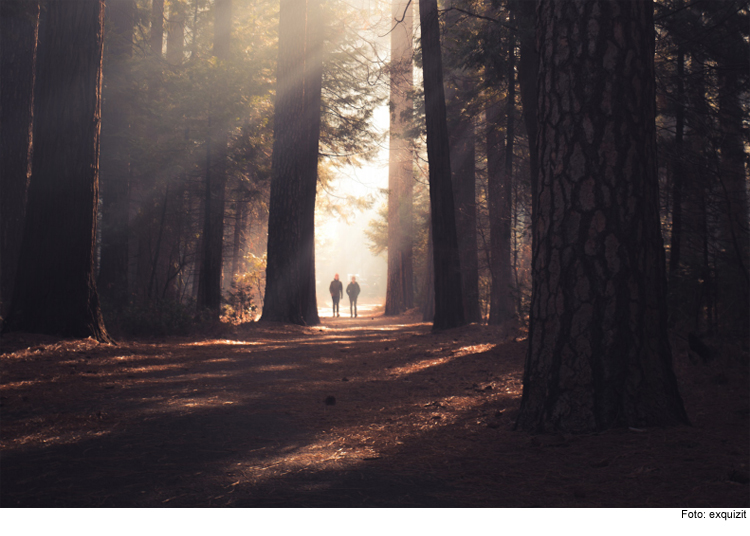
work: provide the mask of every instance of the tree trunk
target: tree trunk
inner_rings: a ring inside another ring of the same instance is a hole
[[[493,173],[489,174],[491,236],[492,254],[497,260],[493,259],[492,264],[496,271],[496,277],[493,281],[492,295],[495,299],[491,305],[489,324],[502,325],[511,322],[516,316],[513,295],[513,273],[511,259],[511,252],[513,197],[513,156],[515,132],[515,36],[509,36],[506,77],[508,84],[506,103],[505,153],[503,157],[503,170],[493,169]]]
[[[413,86],[413,7],[403,0],[392,0],[392,23],[401,20],[391,33],[389,169],[388,228],[388,253],[387,286],[385,308],[385,315],[397,315],[413,306],[413,247],[412,243],[413,179],[413,153],[408,131],[413,112],[411,93]]]
[[[427,258],[425,264],[424,292],[422,310],[423,321],[428,322],[433,322],[435,313],[434,268],[433,244],[432,233],[432,225],[430,221],[428,231]]]
[[[683,150],[684,119],[685,105],[684,76],[684,49],[679,45],[677,53],[677,73],[675,97],[675,135],[672,159],[672,228],[670,244],[669,274],[671,281],[676,274],[681,260],[682,213],[683,174],[682,161],[684,157]]]
[[[432,329],[439,330],[461,326],[466,324],[463,307],[462,286],[451,177],[450,151],[446,119],[445,95],[443,82],[438,13],[436,0],[419,0],[422,34],[422,44],[429,175],[433,238],[433,252],[435,276],[435,314]]]
[[[80,0],[76,2],[48,0],[40,16],[38,56],[34,111],[34,153],[23,240],[11,308],[4,326],[4,331],[25,331],[72,337],[93,337],[101,341],[109,340],[102,318],[94,276],[94,247],[97,221],[99,146],[104,4],[102,0]]]
[[[623,426],[637,427],[688,423],[674,374],[667,330],[665,262],[659,223],[656,158],[653,6],[651,1],[541,0],[537,33],[540,45],[539,96],[539,185],[532,265],[532,296],[528,350],[524,374],[524,388],[517,426],[525,430],[583,432]]]
[[[306,28],[304,81],[305,107],[305,122],[307,130],[306,160],[304,166],[302,192],[302,204],[304,208],[302,230],[302,279],[303,319],[307,325],[316,325],[320,323],[317,306],[315,264],[315,208],[318,177],[319,143],[321,119],[321,103],[323,60],[323,23],[320,0],[308,0]]]
[[[166,58],[169,63],[173,65],[180,65],[184,59],[184,50],[185,28],[187,17],[187,5],[180,1],[173,1],[170,5],[169,18],[167,28],[167,45]]]
[[[102,100],[101,154],[100,179],[102,202],[102,219],[100,265],[98,280],[98,288],[104,300],[117,310],[121,309],[128,303],[128,273],[130,174],[130,121],[129,117],[130,89],[130,72],[128,63],[132,53],[135,7],[132,0],[109,0],[106,7],[107,26],[111,31],[106,35],[103,72],[106,82],[103,89]]]
[[[162,56],[163,45],[164,23],[164,0],[152,0],[151,25],[151,31],[149,40],[151,51],[158,56]]]
[[[219,320],[221,305],[221,290],[223,251],[225,194],[227,178],[228,138],[228,125],[224,113],[209,103],[209,136],[206,155],[204,236],[197,302],[198,311],[207,311],[214,320]],[[229,59],[231,27],[231,0],[217,0],[214,6],[215,19],[213,53],[221,62]]]
[[[455,205],[455,216],[460,260],[464,314],[468,322],[481,322],[479,303],[478,251],[477,242],[476,197],[476,172],[475,130],[473,118],[466,111],[467,102],[475,90],[471,81],[466,79],[468,71],[465,66],[465,60],[449,47],[443,53],[447,70],[445,81],[447,127],[449,136],[452,185]],[[458,24],[462,15],[456,11],[451,11],[452,2],[448,0],[445,4],[447,11],[445,18],[445,28],[449,29]]]
[[[245,271],[242,267],[241,259],[244,253],[245,233],[247,205],[245,200],[241,198],[241,191],[238,190],[236,196],[236,206],[234,222],[233,244],[232,253],[232,266],[231,270],[232,282],[234,282],[234,277]]]
[[[719,71],[719,124],[721,135],[719,147],[721,154],[720,166],[721,198],[720,238],[721,264],[720,269],[724,276],[719,292],[719,299],[726,311],[724,333],[740,336],[747,340],[750,316],[750,239],[748,213],[747,178],[745,164],[746,156],[743,144],[743,110],[740,102],[741,88],[740,71],[747,68],[738,58],[735,64],[722,65]]]
[[[34,85],[39,15],[39,5],[37,1],[21,0],[4,0],[0,6],[0,78],[4,83],[0,84],[0,167],[0,253],[0,317],[4,316],[10,305],[21,243],[31,163]]]
[[[266,285],[262,320],[304,324],[301,273],[302,230],[303,220],[300,209],[302,197],[306,153],[299,149],[306,146],[308,132],[300,118],[305,116],[304,83],[306,0],[281,0],[280,9],[276,100],[274,115],[274,140],[272,158],[272,171],[269,209]]]

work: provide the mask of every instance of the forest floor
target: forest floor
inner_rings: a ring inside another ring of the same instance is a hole
[[[748,464],[750,457],[750,395],[747,360],[723,354],[708,364],[692,362],[680,341],[675,342],[675,368],[692,426],[657,429],[619,429],[590,435],[533,435],[512,430],[520,402],[525,340],[505,339],[492,327],[473,325],[436,334],[414,314],[391,319],[370,312],[357,318],[323,318],[321,326],[311,328],[260,323],[228,328],[218,337],[123,340],[116,345],[15,334],[0,338],[0,507],[334,507],[750,507]]]

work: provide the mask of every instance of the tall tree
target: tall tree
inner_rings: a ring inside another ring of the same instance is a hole
[[[533,281],[528,350],[525,366],[523,395],[517,426],[530,430],[593,431],[618,426],[668,425],[688,422],[673,371],[667,328],[665,263],[660,231],[656,166],[653,2],[649,0],[542,0],[538,8],[539,76],[539,185],[532,262]]]
[[[743,120],[748,117],[743,111],[741,96],[749,87],[748,63],[750,59],[746,36],[748,27],[746,13],[743,27],[740,17],[732,18],[722,32],[720,43],[721,53],[718,64],[718,121],[721,134],[719,142],[720,160],[719,179],[721,194],[719,235],[720,263],[719,270],[724,274],[719,297],[727,313],[725,319],[726,333],[742,337],[747,341],[748,332],[750,328],[750,224],[748,210],[747,176],[746,167],[747,156],[745,149],[748,138],[743,129]]]
[[[103,75],[107,81],[102,91],[102,112],[100,178],[102,201],[101,249],[98,282],[98,287],[102,297],[117,309],[124,307],[128,299],[128,259],[129,237],[130,151],[130,74],[129,61],[132,55],[135,9],[134,0],[108,0],[106,7],[105,27],[108,31],[105,37]]]
[[[412,242],[413,198],[413,152],[408,134],[409,125],[413,114],[413,104],[411,94],[413,90],[413,7],[409,0],[392,0],[392,23],[396,24],[391,33],[390,98],[388,227],[388,259],[385,315],[396,315],[413,306],[413,246]]]
[[[459,255],[451,177],[450,151],[446,119],[446,107],[443,80],[437,0],[420,0],[419,5],[421,26],[428,158],[429,168],[430,197],[433,244],[435,299],[435,312],[432,329],[439,330],[465,325]]]
[[[505,65],[506,71],[502,76],[507,80],[505,115],[505,142],[503,150],[499,124],[503,116],[499,104],[493,104],[487,113],[489,131],[487,136],[489,213],[490,227],[491,257],[490,261],[492,274],[489,323],[493,325],[503,325],[511,321],[516,315],[512,289],[512,270],[511,255],[513,164],[515,129],[515,97],[516,93],[515,60],[516,36],[512,34],[507,37],[507,49]],[[502,63],[495,60],[494,70],[502,69]]]
[[[302,243],[301,286],[303,319],[307,325],[316,325],[320,323],[317,306],[315,266],[315,210],[318,175],[319,148],[321,125],[321,111],[323,60],[323,37],[324,21],[321,10],[321,0],[308,0],[305,33],[305,55],[304,78],[305,113],[304,120],[306,129],[305,158],[302,180],[302,204],[303,208],[302,221]]]
[[[164,39],[164,0],[152,0],[151,20],[150,41],[150,46],[153,53],[159,56],[162,54]]]
[[[94,249],[97,214],[104,4],[102,0],[82,0],[75,2],[46,0],[40,18],[34,113],[34,151],[23,240],[11,307],[3,331],[25,331],[76,337],[93,337],[99,340],[109,340],[101,315],[94,275]]]
[[[461,263],[462,291],[465,317],[468,322],[480,322],[477,232],[476,199],[476,155],[475,146],[476,140],[474,119],[467,110],[467,104],[474,90],[474,83],[470,78],[463,51],[459,50],[457,46],[449,46],[449,40],[444,38],[443,58],[447,66],[445,80],[447,126],[449,137],[451,172],[456,215],[455,217]],[[451,10],[455,2],[448,0],[445,6],[447,10],[445,21],[446,34],[452,29],[460,28],[461,12]]]
[[[10,304],[23,231],[27,191],[31,164],[33,102],[39,11],[39,2],[26,0],[4,0],[0,5],[0,92],[0,189],[0,288],[0,317],[4,316]]]
[[[299,119],[305,117],[305,89],[304,85],[306,0],[280,0],[276,103],[274,113],[274,140],[272,158],[272,172],[269,211],[266,285],[262,320],[304,324],[302,278],[308,274],[302,274],[303,220],[300,208],[302,198],[306,152],[300,149],[306,147],[307,133],[304,122]]]
[[[209,136],[206,152],[204,222],[197,304],[198,310],[206,310],[218,321],[221,305],[221,283],[223,252],[225,193],[227,177],[227,160],[228,126],[225,114],[209,103]],[[230,52],[231,18],[232,6],[231,0],[216,0],[214,7],[215,18],[213,55],[220,61],[228,60]]]

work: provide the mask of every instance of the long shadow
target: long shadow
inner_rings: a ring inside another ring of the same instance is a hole
[[[690,448],[677,430],[671,450],[655,450],[663,440],[658,431],[643,433],[620,431],[598,437],[534,437],[509,431],[519,401],[522,352],[480,343],[460,331],[434,335],[420,326],[395,330],[359,328],[356,334],[339,329],[274,337],[262,345],[250,337],[229,341],[187,341],[109,349],[96,359],[74,354],[48,366],[55,370],[37,376],[46,389],[60,388],[62,398],[56,407],[23,407],[23,385],[4,391],[12,393],[2,410],[4,429],[23,430],[29,437],[27,444],[15,443],[0,456],[0,507],[137,506],[347,507],[546,506],[635,506],[687,504],[681,486],[713,486],[707,505],[747,493],[711,480],[706,471],[667,456]],[[340,454],[327,432],[361,434],[370,427],[398,430],[400,441],[383,444],[371,455],[355,449]],[[62,435],[52,420],[55,415],[65,418],[75,415],[81,424]],[[448,421],[450,399],[462,400],[465,406]],[[401,423],[407,418],[421,417],[424,426],[405,429]],[[328,407],[322,401],[329,394],[336,394],[337,405]],[[336,374],[348,369],[346,382]],[[687,467],[696,474],[684,476]]]

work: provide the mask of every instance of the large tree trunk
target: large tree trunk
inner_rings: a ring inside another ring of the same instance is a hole
[[[25,331],[75,337],[93,337],[99,340],[109,340],[101,315],[94,276],[94,250],[98,195],[99,146],[104,4],[102,0],[80,0],[76,2],[47,0],[41,13],[35,98],[34,153],[23,241],[11,308],[4,326],[4,331]]]
[[[207,311],[214,320],[219,319],[221,304],[221,287],[223,252],[225,194],[227,178],[228,128],[226,117],[221,109],[209,110],[209,138],[207,146],[205,185],[205,214],[203,230],[202,256],[197,301],[198,311]],[[231,27],[231,0],[217,0],[214,6],[215,17],[213,55],[221,61],[229,59]]]
[[[435,276],[435,314],[432,329],[439,330],[460,326],[466,324],[463,306],[461,275],[451,177],[450,151],[446,119],[445,95],[443,82],[438,13],[436,0],[419,0],[422,35],[422,45],[429,173],[431,214],[433,234],[433,252]]]
[[[135,8],[133,0],[109,0],[107,4],[106,17],[110,31],[105,41],[103,74],[106,80],[102,96],[101,160],[100,180],[102,199],[102,218],[100,262],[98,287],[103,299],[116,309],[122,309],[128,302],[128,274],[130,166],[130,132],[129,128],[130,74],[128,63],[132,53]]]
[[[403,0],[392,0],[392,21],[400,21],[391,33],[389,171],[388,224],[388,253],[387,286],[385,308],[385,315],[397,315],[413,306],[413,251],[412,238],[413,184],[413,154],[411,141],[408,137],[408,131],[413,111],[411,92],[413,88],[413,7]]]
[[[305,68],[304,72],[305,82],[305,122],[307,130],[306,159],[304,166],[302,192],[302,204],[304,208],[302,230],[302,279],[303,319],[307,325],[316,325],[320,323],[317,306],[315,264],[315,208],[318,177],[319,143],[321,119],[321,103],[323,60],[323,23],[320,0],[308,0],[306,28],[305,55]]]
[[[281,0],[280,9],[276,100],[274,115],[274,140],[272,158],[272,172],[269,211],[266,285],[262,320],[304,324],[301,272],[302,230],[303,220],[300,209],[300,202],[302,198],[306,151],[299,150],[307,144],[308,132],[300,118],[305,116],[304,81],[306,0]]]
[[[740,102],[741,88],[740,73],[748,66],[741,61],[741,54],[735,61],[721,66],[719,80],[719,123],[721,135],[719,148],[721,153],[720,170],[721,203],[720,236],[721,264],[719,268],[723,275],[722,284],[719,289],[719,299],[726,314],[722,320],[725,325],[724,333],[743,337],[747,341],[750,318],[750,238],[748,212],[747,177],[745,165],[746,155],[743,145],[743,110]]]
[[[656,166],[653,2],[649,1],[543,0],[539,8],[538,32],[540,47],[539,108],[540,175],[532,265],[533,282],[528,352],[524,372],[524,390],[517,426],[526,430],[584,432],[623,426],[637,427],[686,423],[687,419],[674,375],[667,330],[665,262],[660,230]]]
[[[0,317],[4,316],[10,305],[21,243],[25,212],[28,183],[31,167],[33,100],[39,15],[39,5],[37,1],[23,0],[4,0],[0,5],[0,87],[0,207]]]

